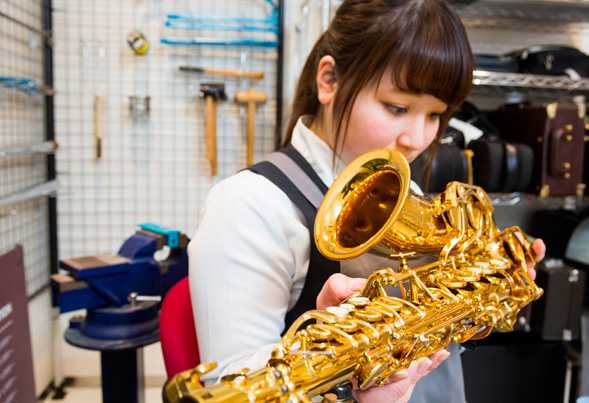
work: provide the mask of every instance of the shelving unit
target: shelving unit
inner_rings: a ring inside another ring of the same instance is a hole
[[[473,92],[477,94],[488,93],[497,93],[524,92],[529,95],[548,96],[571,96],[580,95],[589,96],[589,78],[585,78],[578,80],[574,80],[564,76],[551,76],[509,73],[503,73],[475,70],[473,78],[475,86]]]
[[[522,0],[518,1],[512,0],[481,0],[466,4],[458,4],[457,8],[467,28],[477,27],[482,28],[513,29],[515,23],[518,30],[547,33],[556,32],[572,34],[589,32],[589,14],[587,10],[589,6],[589,2],[585,0]]]
[[[589,29],[589,0],[476,0],[466,4],[456,4],[457,9],[467,30],[475,53],[484,54],[503,54],[533,45],[569,45],[587,53]],[[475,361],[487,360],[489,367],[504,365],[506,356],[517,352],[518,362],[524,367],[540,367],[533,361],[541,356],[543,379],[540,375],[529,378],[521,377],[520,383],[549,381],[554,384],[553,390],[559,388],[565,402],[572,402],[581,391],[577,383],[581,381],[576,374],[578,370],[575,360],[558,351],[559,362],[549,363],[557,343],[540,342],[532,354],[524,352],[533,342],[531,338],[526,338],[525,344],[511,342],[506,338],[494,340],[490,338],[478,344],[477,352],[463,354],[468,399],[477,401],[520,401],[524,395],[532,400],[539,399],[530,395],[529,391],[516,385],[503,384],[509,396],[501,395],[502,390],[493,390],[488,393],[492,384],[486,381],[488,377]],[[475,70],[473,80],[474,86],[470,100],[481,109],[490,110],[504,103],[528,101],[532,103],[574,103],[587,102],[589,94],[589,77],[575,80],[565,76],[552,76],[495,72]],[[488,193],[494,208],[494,218],[499,229],[517,225],[530,235],[534,235],[533,229],[537,222],[537,213],[549,210],[566,209],[572,211],[579,211],[587,208],[587,198],[582,196],[550,197],[543,198],[534,194],[520,193]],[[558,236],[567,237],[566,232],[559,228],[550,230],[561,231]],[[548,243],[548,256],[554,247]]]
[[[52,59],[54,42],[51,30],[51,0],[24,2],[6,2],[0,13],[0,94],[0,189],[0,254],[4,254],[16,245],[22,245],[24,254],[27,294],[29,301],[49,286],[49,274],[57,271],[57,243],[56,192],[59,186],[56,180],[55,161],[56,144],[53,123],[53,102],[54,92],[52,76],[53,72]]]

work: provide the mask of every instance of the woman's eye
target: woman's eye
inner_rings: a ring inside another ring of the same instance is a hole
[[[395,115],[400,115],[407,112],[407,108],[400,106],[390,104],[386,104],[387,108]]]
[[[430,115],[430,119],[433,120],[441,120],[444,115],[444,113],[433,113],[431,114]]]

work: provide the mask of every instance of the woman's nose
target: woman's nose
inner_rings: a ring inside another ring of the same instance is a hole
[[[420,118],[415,118],[417,119],[412,119],[409,125],[407,125],[405,129],[397,139],[398,144],[402,146],[410,149],[417,150],[424,148],[425,138],[425,121]]]

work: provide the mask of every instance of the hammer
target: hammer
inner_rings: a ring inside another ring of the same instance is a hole
[[[256,106],[256,103],[265,103],[267,99],[267,95],[264,93],[258,93],[252,87],[246,92],[237,92],[235,95],[235,101],[239,103],[247,103],[248,120],[247,137],[247,165],[250,166],[253,162],[253,147],[254,139],[253,141],[254,129],[254,118]]]
[[[227,100],[224,84],[201,84],[199,95],[201,98],[205,98],[206,104],[206,157],[210,160],[211,166],[211,175],[217,175],[217,156],[216,133],[216,118],[217,102],[220,100]]]
[[[258,79],[264,79],[264,72],[248,72],[232,70],[222,70],[206,68],[187,66],[180,66],[179,69],[181,71],[191,73],[200,73],[219,74],[240,77],[246,77]]]

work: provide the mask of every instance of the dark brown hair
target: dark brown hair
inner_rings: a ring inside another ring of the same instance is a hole
[[[430,165],[439,139],[452,113],[467,97],[472,87],[473,56],[464,28],[453,7],[444,0],[345,0],[338,9],[329,27],[318,40],[309,55],[301,73],[294,99],[290,118],[283,144],[289,143],[298,118],[303,115],[316,115],[321,107],[318,99],[316,79],[318,65],[322,56],[331,55],[335,61],[335,75],[338,85],[334,100],[334,116],[336,132],[335,144],[339,144],[337,138],[342,132],[356,98],[363,87],[375,80],[379,82],[387,68],[391,69],[393,83],[402,90],[433,95],[450,106],[443,117],[434,144],[434,152],[430,153]]]

